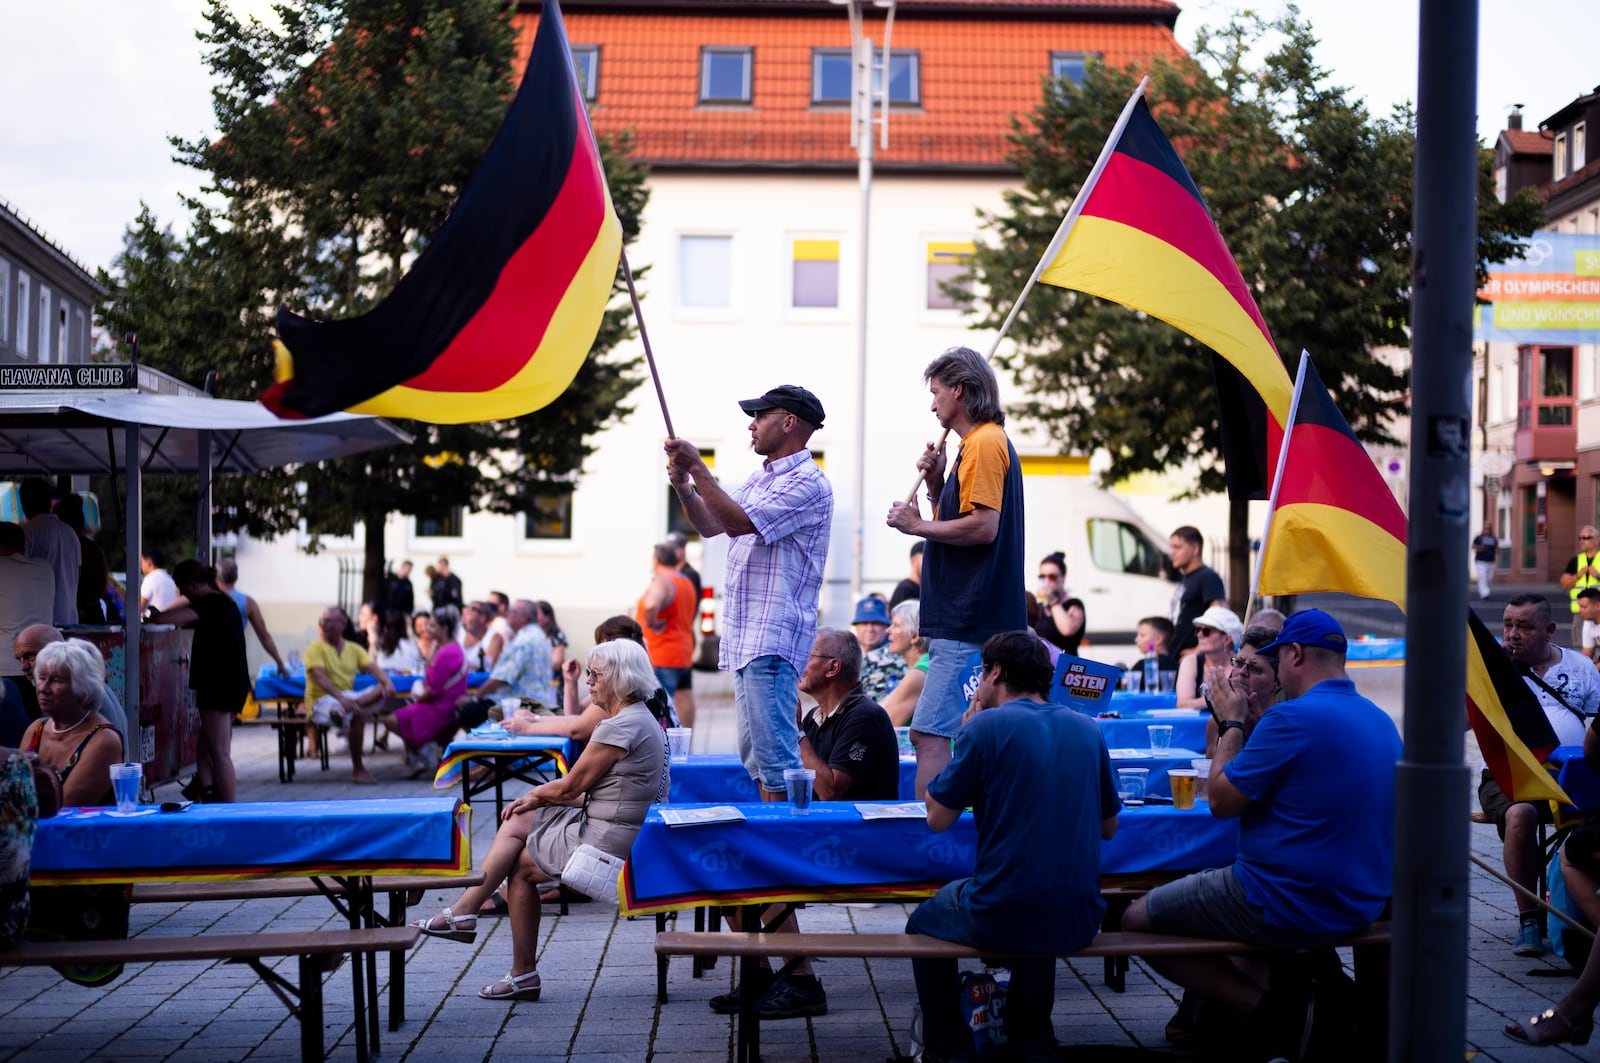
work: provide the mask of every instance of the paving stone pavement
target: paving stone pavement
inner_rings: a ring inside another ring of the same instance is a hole
[[[666,1005],[656,1005],[653,919],[619,920],[615,908],[593,903],[572,906],[566,917],[547,907],[539,963],[545,989],[540,1002],[508,1004],[479,1000],[475,990],[506,972],[510,953],[509,928],[499,919],[484,919],[474,944],[424,938],[407,965],[407,1019],[398,1032],[387,1031],[387,959],[379,958],[382,1060],[574,1061],[578,1063],[684,1063],[733,1058],[733,1020],[712,1014],[705,1001],[731,986],[731,963],[723,959],[703,980],[692,979],[687,959],[671,964]],[[297,1060],[298,1024],[246,967],[198,962],[135,967],[99,990],[76,987],[47,970],[0,968],[0,1062],[59,1063],[109,1059],[161,1063]],[[1560,960],[1512,957],[1516,913],[1508,890],[1473,868],[1466,1057],[1508,1063],[1600,1058],[1593,1048],[1534,1050],[1503,1038],[1502,1024],[1550,1006],[1573,982]],[[821,1018],[763,1023],[762,1042],[765,1063],[881,1060],[905,1052],[915,994],[908,962],[837,960],[818,964],[831,1009]],[[1104,987],[1099,960],[1059,967],[1054,1023],[1066,1059],[1178,1059],[1162,1036],[1178,993],[1135,960],[1123,994]],[[304,760],[294,783],[277,782],[273,738],[266,728],[237,729],[234,748],[242,800],[297,800],[426,794],[426,782],[409,780],[397,752],[367,758],[379,786],[355,788],[338,756],[326,775]],[[181,935],[338,927],[341,921],[324,899],[136,905],[131,915],[134,934]],[[700,710],[694,744],[696,752],[734,751],[731,699],[723,676],[697,675]],[[885,903],[876,907],[810,906],[800,916],[806,930],[901,931],[911,906]],[[325,1036],[331,1060],[354,1060],[347,962],[325,980]],[[1402,667],[1355,671],[1358,686],[1398,717]],[[485,853],[494,829],[492,806],[479,805],[473,818],[474,853]],[[1499,844],[1492,827],[1474,826],[1473,850],[1498,866]],[[415,913],[439,910],[452,896],[431,890]]]

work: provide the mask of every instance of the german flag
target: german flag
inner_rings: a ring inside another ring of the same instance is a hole
[[[1393,602],[1405,609],[1407,520],[1396,499],[1331,398],[1309,357],[1302,357],[1302,379],[1293,404],[1292,423],[1259,564],[1258,591],[1264,595],[1333,591]]]
[[[1502,791],[1514,801],[1553,801],[1569,805],[1570,800],[1543,764],[1559,743],[1547,716],[1516,667],[1478,617],[1469,608],[1469,636],[1467,640],[1467,715],[1488,768]]]
[[[569,386],[594,342],[615,278],[623,238],[582,101],[557,0],[546,0],[522,83],[489,150],[446,221],[390,295],[365,316],[320,323],[279,308],[276,381],[260,400],[282,417],[313,417],[340,410],[441,423],[466,423],[519,417],[550,403]]]
[[[1042,282],[1099,296],[1158,317],[1211,348],[1242,374],[1264,405],[1264,414],[1232,420],[1227,445],[1231,495],[1265,498],[1266,477],[1277,454],[1294,390],[1259,310],[1196,185],[1172,145],[1151,116],[1142,94],[1136,94],[1121,130],[1103,157],[1105,164],[1081,189],[1072,207],[1077,214],[1058,250],[1039,276]],[[1225,412],[1236,402],[1254,403],[1246,388],[1237,396],[1221,390],[1237,388],[1237,381],[1218,376]]]

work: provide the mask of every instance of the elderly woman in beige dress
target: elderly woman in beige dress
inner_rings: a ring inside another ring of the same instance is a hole
[[[586,673],[592,703],[604,714],[569,774],[534,788],[504,809],[501,826],[483,863],[484,883],[465,892],[439,915],[413,922],[427,935],[463,942],[475,940],[478,908],[504,881],[513,941],[513,961],[506,977],[479,990],[480,997],[497,1000],[538,1000],[541,988],[536,959],[541,909],[539,884],[559,879],[569,857],[583,843],[626,859],[651,803],[665,801],[670,784],[668,752],[664,732],[644,703],[658,685],[646,651],[635,642],[620,640],[599,645],[589,655]]]

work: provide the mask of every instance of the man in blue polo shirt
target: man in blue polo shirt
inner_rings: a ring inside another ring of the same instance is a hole
[[[1332,940],[1365,928],[1382,913],[1392,886],[1395,771],[1402,743],[1391,717],[1357,692],[1345,673],[1346,639],[1336,620],[1315,608],[1291,615],[1276,640],[1256,652],[1277,659],[1279,680],[1287,699],[1266,711],[1244,745],[1246,697],[1234,680],[1211,692],[1220,730],[1209,779],[1209,804],[1214,817],[1241,818],[1237,862],[1159,886],[1133,905],[1122,922],[1125,929],[1241,941],[1273,948],[1300,948]],[[1265,1000],[1264,968],[1249,972],[1225,956],[1147,957],[1151,966],[1174,982],[1242,1012],[1259,1012],[1273,1025],[1273,1002]]]
[[[934,832],[949,829],[966,806],[973,808],[978,840],[974,876],[949,883],[912,913],[906,930],[996,951],[1075,952],[1095,937],[1106,910],[1100,891],[1101,842],[1115,834],[1120,806],[1103,737],[1092,720],[1068,708],[1046,702],[1054,674],[1044,645],[1030,630],[997,634],[984,642],[976,705],[969,709],[956,739],[954,757],[927,789],[927,819]],[[1003,1019],[1009,1058],[1026,1061],[1056,1059],[1051,1014],[1054,996],[1055,959],[1015,960]],[[957,964],[953,959],[912,961],[924,1023],[924,1063],[973,1058],[975,1048],[958,1006]]]

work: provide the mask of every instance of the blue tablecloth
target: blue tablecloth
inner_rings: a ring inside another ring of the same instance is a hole
[[[1112,760],[1113,775],[1118,768],[1144,768],[1148,770],[1146,795],[1156,797],[1171,797],[1170,781],[1166,773],[1171,768],[1191,769],[1191,761],[1204,756],[1203,752],[1174,746],[1163,756],[1156,756],[1150,749],[1136,749],[1137,756]]]
[[[226,880],[263,877],[301,877],[309,875],[461,874],[471,869],[470,808],[453,798],[396,798],[355,800],[198,804],[181,813],[164,813],[151,806],[125,818],[108,809],[64,809],[57,816],[39,821],[31,858],[31,879],[38,884]]]
[[[1584,758],[1582,745],[1559,746],[1547,759],[1550,765],[1559,767],[1558,784],[1574,803],[1566,808],[1574,815],[1600,810],[1600,773],[1595,766]]]
[[[278,674],[274,665],[267,664],[262,666],[256,678],[253,693],[257,700],[284,698],[303,699],[305,695],[305,675],[303,671],[297,671],[287,676]],[[399,694],[408,694],[414,683],[424,677],[419,673],[387,673]],[[355,677],[353,688],[356,692],[376,685],[376,679],[368,673],[362,672]],[[467,681],[470,689],[481,687],[489,677],[489,672],[471,672]]]
[[[696,803],[738,803],[759,801],[755,784],[739,757],[734,754],[694,754],[685,762],[672,762],[671,767],[671,785],[668,802],[675,804]],[[916,762],[914,757],[901,757],[900,762],[899,798],[910,801],[914,795]]]
[[[551,736],[520,736],[502,733],[495,734],[470,733],[459,736],[446,747],[433,783],[433,789],[448,789],[460,783],[469,761],[477,759],[553,759],[558,774],[566,774],[575,758],[574,744],[571,739]]]
[[[809,816],[793,816],[784,803],[738,804],[745,821],[668,828],[654,806],[635,842],[624,875],[623,915],[713,905],[777,900],[816,901],[867,900],[930,895],[940,884],[973,873],[977,837],[972,816],[964,813],[950,831],[934,834],[923,820],[864,820],[852,802],[815,803]],[[1202,801],[1194,810],[1178,811],[1166,805],[1124,809],[1116,836],[1102,846],[1102,873],[1116,880],[1165,880],[1190,871],[1230,864],[1236,856],[1238,820],[1216,820]]]
[[[1175,692],[1149,693],[1134,691],[1117,690],[1112,692],[1109,707],[1102,705],[1096,707],[1096,712],[1114,711],[1124,716],[1151,710],[1175,709],[1177,700]]]
[[[1148,748],[1150,744],[1148,729],[1151,724],[1169,724],[1173,726],[1171,746],[1204,751],[1206,743],[1206,722],[1209,717],[1202,711],[1192,715],[1172,718],[1095,718],[1109,748]],[[1195,755],[1203,756],[1203,752]]]

